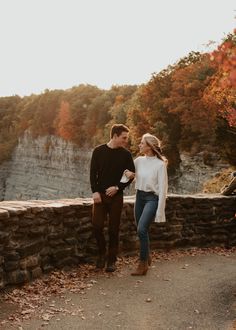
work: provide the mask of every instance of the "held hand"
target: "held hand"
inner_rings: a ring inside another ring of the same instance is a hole
[[[102,202],[100,193],[99,192],[95,192],[94,194],[93,192],[93,199],[94,203],[101,203]]]
[[[129,179],[133,179],[135,177],[135,173],[129,170],[125,170],[124,172],[125,176]]]
[[[116,186],[112,186],[106,189],[106,195],[110,197],[114,196],[117,192],[118,191],[118,187]]]

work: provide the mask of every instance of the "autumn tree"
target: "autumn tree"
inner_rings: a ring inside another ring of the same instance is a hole
[[[10,97],[0,97],[0,119],[1,117],[0,124],[0,162],[9,159],[13,150],[17,143],[19,133],[18,130],[18,124],[19,120],[18,107],[22,100],[19,96],[14,96]]]
[[[178,115],[181,126],[181,136],[180,147],[182,150],[191,151],[192,147],[199,149],[204,145],[214,142],[214,131],[216,116],[214,109],[208,109],[202,99],[203,94],[208,85],[212,75],[214,74],[214,69],[211,65],[208,54],[200,56],[197,61],[175,71],[172,76],[172,84],[169,96],[165,101],[169,113]]]
[[[217,69],[217,73],[214,77],[206,97],[208,101],[213,102],[213,106],[218,110],[219,115],[226,119],[230,127],[236,128],[236,28],[233,34],[229,34],[223,42],[211,55],[211,59],[213,63]]]
[[[54,124],[55,128],[55,134],[66,140],[73,140],[73,133],[75,129],[71,118],[70,107],[68,102],[64,101],[61,102],[61,103],[59,112]]]
[[[24,98],[21,105],[20,114],[20,128],[23,133],[26,129],[30,130],[33,137],[36,137],[41,135],[54,134],[54,122],[57,115],[60,107],[61,99],[63,100],[64,92],[59,90],[51,91],[46,90],[45,92],[39,95],[32,95]]]

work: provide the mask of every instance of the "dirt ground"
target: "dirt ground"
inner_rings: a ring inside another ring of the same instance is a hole
[[[182,330],[186,329],[213,330],[234,330],[236,315],[236,250],[212,249],[193,249],[188,251],[175,251],[168,253],[153,252],[154,261],[146,276],[138,277],[130,276],[130,272],[134,268],[135,258],[123,258],[119,260],[118,269],[115,273],[95,272],[92,266],[82,266],[77,269],[66,271],[58,271],[20,288],[11,289],[1,293],[0,304],[0,329],[62,329],[100,329],[105,330],[118,329],[141,330],[145,329],[156,330]]]

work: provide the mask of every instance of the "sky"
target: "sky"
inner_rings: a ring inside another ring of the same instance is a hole
[[[149,81],[153,73],[157,73],[169,65],[174,63],[191,51],[212,51],[212,47],[207,47],[208,42],[213,40],[215,49],[222,39],[236,27],[236,0],[230,0],[0,0],[0,96],[41,94],[45,89],[67,89],[80,84],[87,84],[94,85],[102,89],[110,89],[112,85],[141,84]]]

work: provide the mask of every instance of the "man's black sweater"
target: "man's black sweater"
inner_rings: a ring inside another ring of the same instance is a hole
[[[124,148],[121,147],[117,148],[109,148],[106,143],[95,148],[92,155],[90,170],[90,180],[92,192],[102,192],[104,193],[107,188],[113,186],[118,186],[120,192],[122,192],[126,186],[128,186],[132,180],[126,183],[121,183],[120,180],[123,174],[124,170],[128,169],[133,172],[135,171],[134,163],[130,152]]]

